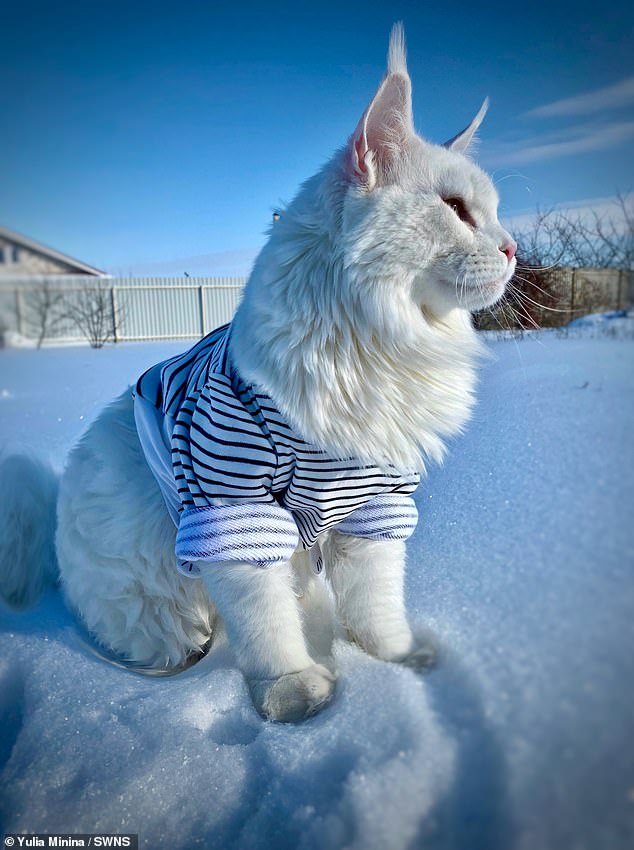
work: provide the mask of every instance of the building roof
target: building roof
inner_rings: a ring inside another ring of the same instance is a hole
[[[0,226],[0,237],[48,257],[71,266],[84,273],[96,276],[107,276],[106,272],[91,266],[23,235],[15,232],[5,227]]]

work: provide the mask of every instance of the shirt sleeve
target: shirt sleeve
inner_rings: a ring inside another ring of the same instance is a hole
[[[290,512],[276,503],[237,504],[211,505],[185,510],[181,515],[176,540],[176,556],[186,562],[200,560],[215,562],[237,560],[261,566],[270,566],[289,560],[299,543],[298,529]]]
[[[395,492],[378,495],[356,510],[337,525],[336,530],[343,534],[377,540],[400,540],[409,538],[415,529],[418,521],[418,512],[414,501],[411,496]]]

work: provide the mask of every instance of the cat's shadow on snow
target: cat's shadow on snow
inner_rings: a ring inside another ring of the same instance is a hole
[[[8,665],[0,664],[0,727],[2,731],[0,735],[0,774],[8,761],[23,726],[25,690],[23,677],[18,669]]]
[[[499,738],[486,716],[479,686],[474,675],[455,653],[448,649],[440,648],[437,668],[426,677],[426,689],[437,718],[456,744],[457,750],[453,782],[447,792],[438,802],[432,811],[426,814],[422,830],[425,836],[424,847],[429,850],[508,850],[513,832],[513,820],[508,787],[508,768],[505,755]],[[412,844],[412,850],[420,845],[417,841]]]

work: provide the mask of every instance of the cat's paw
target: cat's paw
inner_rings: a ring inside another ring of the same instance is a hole
[[[400,664],[414,670],[425,670],[434,667],[437,662],[437,650],[435,642],[427,633],[412,635],[411,632],[400,635],[395,639],[393,635],[387,640],[379,641],[375,639],[362,641],[348,630],[347,634],[349,639],[370,655],[380,660]]]
[[[436,648],[432,643],[427,640],[423,640],[404,656],[395,660],[402,665],[415,670],[427,670],[436,666],[438,653]]]
[[[251,680],[249,684],[251,695],[255,706],[259,713],[267,719],[282,722],[297,722],[315,714],[327,705],[334,693],[336,678],[326,667],[320,664],[315,664],[299,672],[285,675],[277,679],[267,680]]]

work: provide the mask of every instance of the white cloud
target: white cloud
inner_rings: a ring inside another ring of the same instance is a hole
[[[582,220],[592,221],[595,216],[610,220],[616,225],[617,229],[625,229],[627,225],[623,210],[616,196],[606,196],[562,202],[556,205],[552,209],[565,212],[571,212]],[[537,215],[536,209],[528,210],[524,209],[503,216],[503,223],[511,232],[524,230],[534,222]],[[634,204],[634,191],[622,196],[627,207],[631,209]]]
[[[549,103],[533,109],[524,114],[524,117],[533,117],[542,118],[566,116],[583,115],[620,108],[634,103],[634,75],[610,86],[598,90],[587,92],[568,98]]]
[[[634,138],[634,122],[631,118],[631,113],[619,120],[614,110],[634,104],[634,76],[630,76],[610,86],[539,106],[523,114],[521,118],[557,118],[564,119],[594,115],[581,123],[565,127],[565,121],[545,132],[526,129],[511,139],[511,132],[497,144],[490,147],[486,157],[492,167],[523,164],[618,148]]]
[[[506,142],[489,151],[487,160],[496,166],[516,165],[584,153],[615,148],[634,137],[634,121],[622,121],[595,128],[583,128],[575,127],[552,134],[529,138],[512,143]]]

